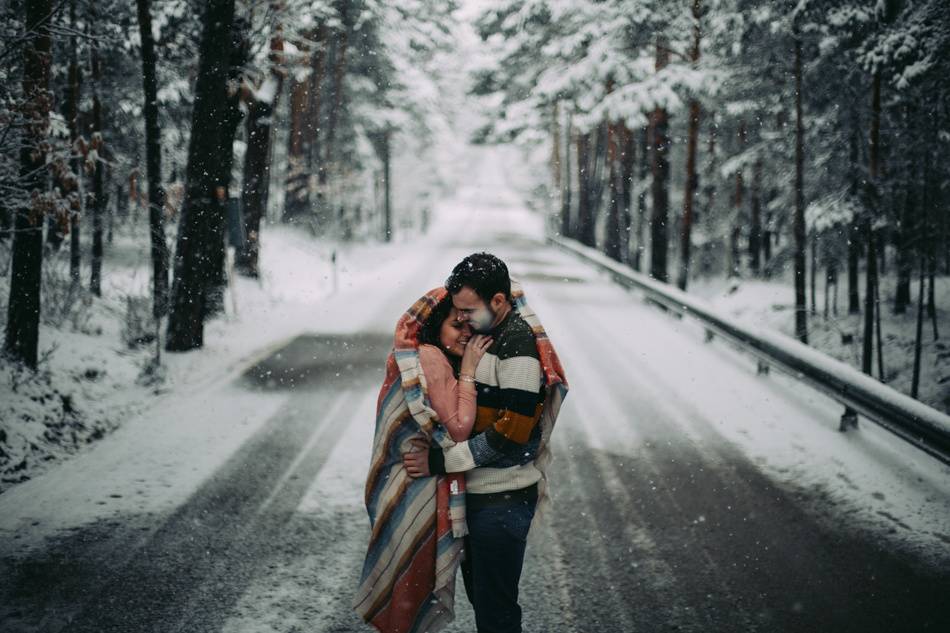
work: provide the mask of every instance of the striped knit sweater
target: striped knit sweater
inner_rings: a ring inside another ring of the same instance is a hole
[[[541,438],[540,417],[544,399],[542,371],[534,335],[522,317],[513,310],[491,333],[494,341],[478,365],[475,375],[477,394],[477,415],[471,438],[450,448],[432,447],[429,454],[430,471],[434,474],[466,472],[466,486],[469,493],[480,494],[515,490],[532,485],[542,477],[534,464]]]

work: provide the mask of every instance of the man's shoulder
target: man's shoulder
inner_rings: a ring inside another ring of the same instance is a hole
[[[503,329],[498,335],[498,344],[495,352],[500,360],[523,356],[539,359],[535,337],[530,326],[518,313],[513,310],[508,319]]]

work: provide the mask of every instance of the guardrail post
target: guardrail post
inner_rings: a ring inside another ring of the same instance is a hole
[[[711,342],[714,338],[714,334],[712,330],[706,328],[705,333],[705,342],[707,343]]]
[[[761,360],[757,360],[757,375],[769,375],[769,365]]]
[[[839,431],[844,432],[848,430],[848,428],[858,428],[858,415],[856,411],[850,407],[846,407],[844,412],[841,417],[839,425]]]

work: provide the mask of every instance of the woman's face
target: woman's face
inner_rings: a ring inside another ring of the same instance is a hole
[[[460,357],[464,354],[465,346],[470,338],[471,334],[468,324],[458,320],[458,311],[453,307],[448,316],[443,322],[440,329],[440,342],[444,351],[449,354]]]

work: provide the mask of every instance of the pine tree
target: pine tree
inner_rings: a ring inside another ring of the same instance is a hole
[[[159,118],[157,88],[157,61],[153,39],[150,0],[137,0],[137,13],[142,51],[142,65],[146,143],[146,167],[148,179],[149,229],[151,249],[152,272],[153,316],[157,322],[167,312],[168,288],[168,254],[165,240],[164,215],[166,195],[162,180],[161,131],[159,125]]]
[[[215,243],[223,238],[221,232],[224,221],[226,198],[220,182],[220,161],[226,122],[223,116],[229,108],[227,86],[231,58],[234,0],[209,0],[203,19],[204,25],[200,48],[199,72],[197,77],[186,173],[186,185],[176,250],[166,349],[170,351],[186,351],[203,346],[203,329],[206,312],[206,291],[216,271],[212,268]]]
[[[245,238],[244,247],[237,252],[236,267],[242,275],[258,278],[259,236],[262,219],[266,213],[270,183],[271,162],[272,158],[273,120],[283,82],[283,41],[282,28],[279,23],[274,26],[269,48],[268,67],[264,72],[264,78],[251,95],[246,125],[247,150],[245,154],[242,204]],[[270,7],[277,20],[283,10],[280,2],[273,2]]]
[[[651,114],[650,121],[651,168],[652,180],[651,192],[652,196],[652,210],[650,220],[651,255],[650,272],[651,277],[664,282],[668,281],[667,256],[668,250],[669,186],[670,167],[669,162],[670,140],[668,133],[669,117],[666,107],[656,106]],[[656,56],[655,69],[658,73],[669,64],[670,54],[667,41],[659,35],[656,41]]]
[[[48,133],[52,96],[49,90],[52,51],[50,31],[53,9],[51,0],[25,0],[24,5],[25,40],[23,44],[23,87],[25,123],[20,143],[20,184],[31,196],[28,203],[15,209],[10,291],[4,350],[7,356],[32,368],[37,367],[40,312],[40,291],[42,271],[43,225],[50,198],[47,189],[46,153],[42,147]]]

